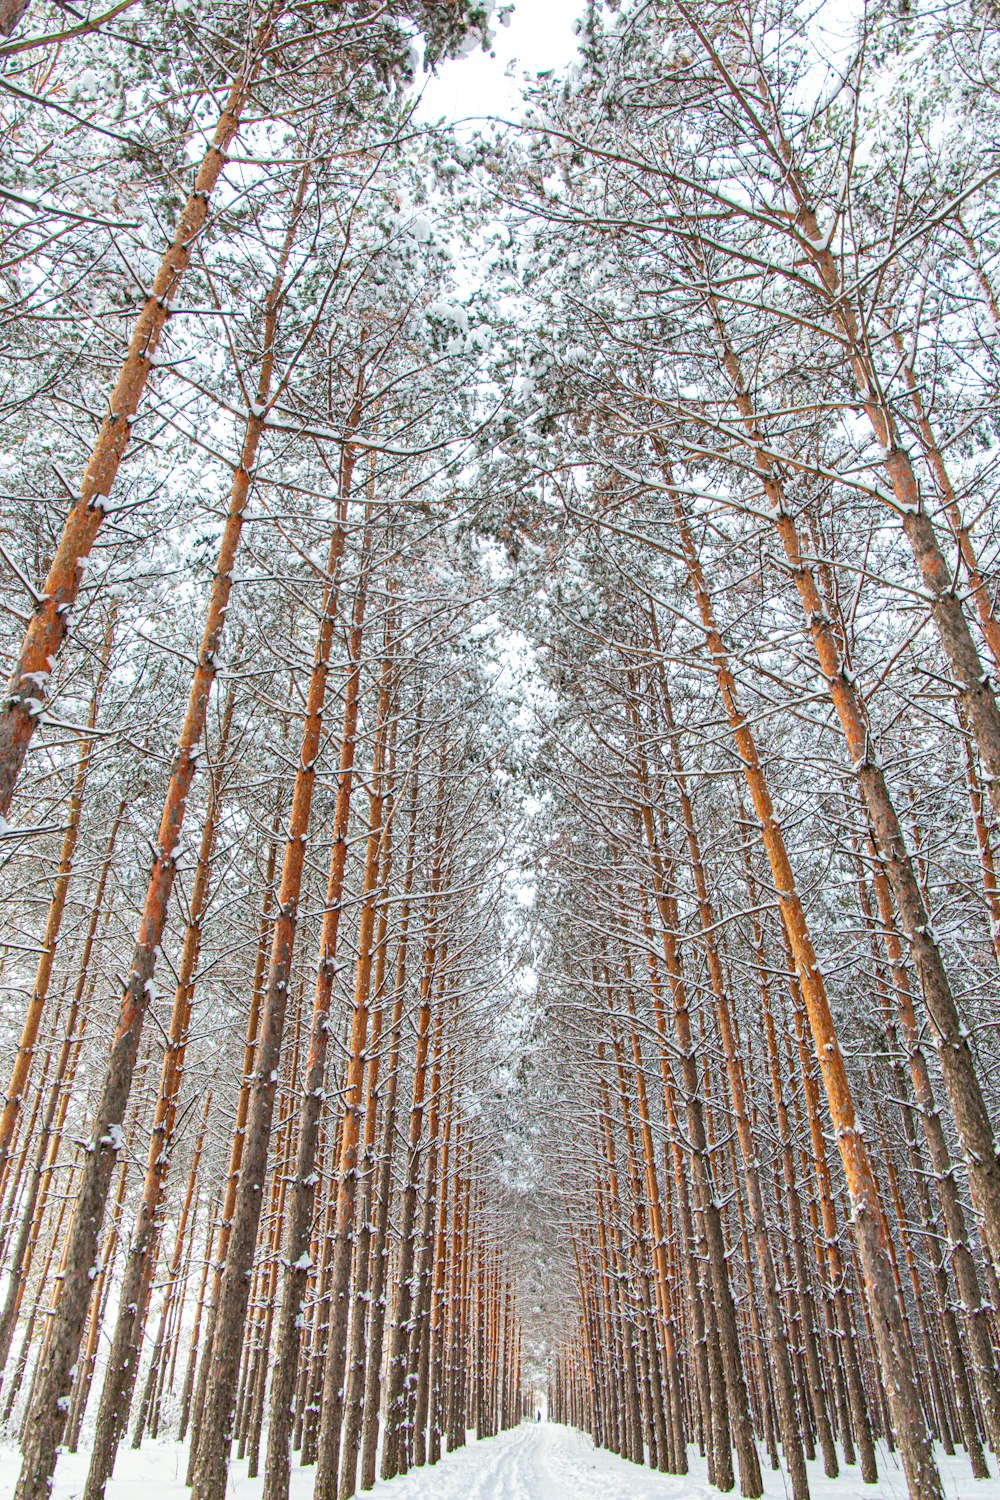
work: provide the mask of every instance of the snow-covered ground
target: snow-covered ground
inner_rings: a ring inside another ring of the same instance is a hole
[[[692,1473],[684,1479],[656,1474],[594,1448],[588,1438],[564,1426],[529,1423],[497,1438],[469,1445],[432,1468],[417,1469],[404,1478],[375,1485],[374,1500],[718,1500],[719,1492],[708,1485],[701,1462],[692,1455]],[[107,1500],[186,1500],[190,1493],[185,1487],[186,1450],[171,1442],[146,1443],[138,1453],[122,1447],[114,1478],[107,1488]],[[906,1487],[896,1460],[883,1451],[879,1454],[881,1477],[877,1486],[864,1485],[856,1469],[835,1481],[826,1480],[817,1464],[810,1467],[812,1500],[906,1500]],[[940,1455],[948,1500],[1000,1500],[1000,1479],[974,1482],[964,1458],[947,1459]],[[83,1489],[88,1458],[83,1453],[61,1457],[53,1500],[77,1500]],[[233,1463],[228,1500],[259,1500],[262,1481],[247,1479],[245,1464]],[[19,1461],[12,1445],[0,1444],[0,1497],[12,1495]],[[294,1470],[291,1500],[312,1500],[314,1470]],[[766,1500],[786,1500],[788,1491],[782,1476],[764,1468]]]

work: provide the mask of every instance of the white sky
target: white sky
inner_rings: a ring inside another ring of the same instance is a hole
[[[493,117],[509,118],[517,114],[520,95],[516,77],[523,71],[535,73],[552,68],[561,69],[576,57],[577,41],[571,27],[584,8],[584,0],[517,0],[509,27],[497,26],[492,55],[479,50],[465,58],[444,63],[436,76],[427,81],[418,115],[425,120],[446,119],[453,122]],[[512,65],[514,78],[506,77],[508,65]]]

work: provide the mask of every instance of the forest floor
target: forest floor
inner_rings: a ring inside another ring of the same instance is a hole
[[[593,1447],[588,1438],[564,1426],[529,1423],[497,1438],[467,1445],[432,1468],[416,1469],[404,1478],[378,1483],[370,1494],[377,1500],[718,1500],[719,1492],[708,1484],[702,1462],[692,1454],[692,1474],[683,1478],[659,1475]],[[137,1452],[122,1446],[114,1478],[108,1486],[106,1500],[187,1500],[189,1493],[184,1484],[187,1450],[173,1442],[148,1442]],[[882,1450],[879,1455],[881,1481],[875,1486],[864,1485],[856,1468],[834,1481],[826,1479],[818,1465],[810,1465],[811,1500],[905,1500],[906,1488],[896,1458]],[[1000,1500],[1000,1478],[976,1483],[963,1456],[949,1459],[939,1454],[948,1500]],[[86,1476],[88,1455],[84,1451],[60,1458],[53,1500],[79,1500]],[[228,1500],[260,1500],[261,1480],[247,1479],[245,1462],[232,1465]],[[0,1446],[0,1496],[12,1495],[19,1464],[15,1447],[4,1442]],[[290,1500],[312,1500],[314,1470],[294,1470]],[[786,1500],[788,1493],[784,1477],[764,1468],[765,1500]]]

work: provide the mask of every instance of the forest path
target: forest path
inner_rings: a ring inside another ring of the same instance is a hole
[[[624,1461],[608,1451],[595,1449],[586,1435],[562,1425],[529,1423],[482,1443],[475,1443],[444,1458],[434,1469],[413,1470],[407,1477],[374,1487],[374,1500],[721,1500],[720,1492],[706,1482],[704,1461],[691,1449],[692,1472],[686,1477],[663,1475]],[[811,1500],[905,1500],[907,1492],[897,1458],[879,1446],[879,1484],[865,1485],[856,1466],[834,1481],[826,1478],[819,1463],[809,1464]],[[937,1450],[948,1500],[1000,1500],[1000,1478],[976,1484],[962,1454],[950,1460]],[[788,1500],[790,1492],[785,1476],[770,1469],[762,1453],[765,1500]],[[307,1491],[293,1492],[292,1500],[311,1500]],[[238,1500],[252,1500],[241,1493]]]
[[[377,1484],[368,1494],[375,1500],[720,1500],[720,1493],[707,1483],[703,1461],[691,1450],[692,1473],[684,1477],[662,1475],[626,1462],[607,1451],[595,1450],[587,1436],[561,1425],[528,1423],[496,1438],[468,1444],[433,1467],[414,1470],[405,1477]],[[191,1500],[185,1484],[186,1450],[174,1442],[146,1442],[138,1453],[122,1445],[114,1477],[107,1487],[106,1500]],[[825,1478],[818,1463],[808,1466],[812,1500],[905,1500],[906,1489],[896,1458],[879,1448],[880,1483],[865,1486],[856,1467],[834,1482]],[[948,1500],[1000,1500],[1000,1478],[976,1484],[962,1455],[948,1459],[938,1450]],[[89,1457],[83,1446],[77,1455],[61,1454],[52,1500],[80,1500]],[[247,1479],[245,1462],[233,1461],[226,1500],[259,1500],[263,1481]],[[12,1493],[19,1460],[13,1443],[0,1442],[0,1497]],[[293,1469],[290,1500],[312,1500],[315,1470]],[[774,1472],[762,1462],[766,1500],[786,1500],[789,1493],[784,1476]]]

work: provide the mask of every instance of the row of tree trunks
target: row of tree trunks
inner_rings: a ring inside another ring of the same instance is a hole
[[[867,1146],[859,1129],[853,1094],[809,928],[752,729],[739,706],[736,687],[681,497],[674,489],[674,512],[684,557],[723,700],[761,832],[804,1007],[824,1083],[852,1205],[852,1220],[894,1425],[908,1482],[915,1500],[940,1500],[943,1493],[923,1418],[912,1354],[907,1342],[893,1282],[885,1220]]]
[[[316,648],[292,784],[275,789],[275,815],[255,891],[261,917],[246,1004],[246,1036],[234,1113],[221,1142],[211,1099],[192,1092],[186,1065],[220,827],[227,744],[238,716],[236,691],[229,691],[212,754],[200,843],[185,897],[173,1008],[165,1019],[156,1100],[147,1099],[139,1081],[156,1061],[155,1037],[140,1061],[138,1024],[130,1020],[134,1081],[123,1091],[129,1112],[104,1249],[81,1325],[80,1364],[65,1427],[76,1442],[103,1339],[109,1347],[86,1493],[95,1500],[105,1491],[143,1369],[134,1443],[157,1429],[180,1367],[179,1419],[191,1445],[194,1492],[212,1496],[225,1481],[233,1438],[255,1472],[268,1408],[267,1492],[287,1495],[292,1450],[317,1467],[317,1493],[347,1495],[374,1482],[378,1449],[393,1453],[399,1470],[437,1460],[474,1425],[485,1436],[518,1419],[521,1408],[521,1344],[514,1289],[495,1225],[485,1223],[475,1118],[463,1116],[462,1091],[477,1079],[478,1058],[463,1050],[464,954],[475,939],[483,880],[452,884],[452,861],[474,819],[454,747],[435,719],[423,720],[424,678],[397,663],[400,622],[392,576],[391,529],[375,518],[372,489],[355,505],[351,494],[355,451],[345,442]],[[58,1010],[50,1025],[48,1069],[36,1091],[34,1115],[57,1131],[38,1160],[41,1200],[28,1205],[29,1246],[45,1256],[11,1402],[45,1329],[27,1412],[30,1424],[47,1383],[73,1237],[64,1236],[73,1190],[93,1170],[90,1155],[74,1165],[52,1220],[44,1188],[62,1125],[117,824],[98,887],[63,1049],[56,1063],[51,1042],[68,1019]],[[332,683],[339,686],[338,767],[330,830],[331,848],[311,1021],[300,1003],[307,964],[293,953],[300,912],[310,899],[310,813]],[[196,1100],[202,1113],[161,1286],[154,1286],[175,1158]],[[343,577],[353,586],[341,677],[333,675]],[[137,1129],[148,1139],[146,1175],[136,1192],[125,1170]],[[203,644],[198,706],[204,738],[207,691],[218,657]],[[120,1278],[111,1272],[128,1201],[135,1216]],[[228,1146],[228,1169],[205,1188],[205,1157]],[[381,609],[381,645],[372,650],[365,614],[372,598]],[[361,817],[351,790],[358,775],[367,792],[367,817]],[[62,1289],[43,1322],[41,1292],[54,1284]],[[399,1115],[410,1109],[405,1151],[398,1153]],[[232,564],[217,577],[210,618],[225,614],[216,595]],[[290,807],[281,862],[278,809]],[[395,828],[402,820],[404,858],[394,859]],[[176,766],[192,768],[195,756],[183,747]],[[44,1483],[44,1461],[30,1480]]]
[[[400,1468],[431,1462],[464,1440],[469,1423],[487,1436],[518,1420],[521,1408],[521,1346],[513,1287],[492,1227],[484,1225],[474,1121],[463,1119],[458,1088],[476,1069],[461,1051],[461,991],[451,989],[451,942],[460,956],[469,892],[450,894],[449,853],[457,847],[447,742],[433,752],[433,775],[420,775],[424,737],[419,708],[402,756],[398,747],[397,611],[390,592],[376,674],[361,651],[371,549],[365,541],[348,646],[338,787],[332,822],[334,892],[354,946],[352,1000],[341,1011],[337,932],[330,933],[330,890],[321,937],[321,976],[329,981],[323,1029],[338,1015],[344,1062],[310,1075],[317,1025],[302,1024],[302,966],[285,971],[296,979],[284,1044],[276,1048],[274,1143],[269,1162],[259,1166],[263,1206],[247,1281],[248,1316],[232,1392],[234,1433],[254,1469],[266,1408],[289,1393],[288,1449],[297,1437],[307,1462],[305,1417],[314,1412],[316,1443],[337,1453],[332,1483],[348,1493],[374,1482],[376,1452],[392,1431]],[[214,1359],[208,1332],[213,1274],[222,1289],[234,1263],[225,1220],[239,1206],[238,1184],[248,1167],[244,1143],[254,1118],[247,1098],[261,1069],[262,949],[287,908],[279,885],[276,921],[269,917],[278,854],[274,832],[265,842],[260,929],[240,1087],[229,1142],[229,1170],[214,1193],[200,1188],[213,1094],[203,1100],[156,1321],[152,1319],[154,1273],[169,1183],[167,1168],[195,1099],[181,1111],[182,1086],[213,851],[222,814],[222,766],[233,717],[231,694],[222,718],[201,840],[188,897],[173,1009],[164,1029],[165,1048],[154,1103],[135,1076],[129,1142],[141,1128],[150,1140],[115,1322],[108,1303],[127,1190],[129,1149],[123,1153],[101,1267],[88,1308],[80,1375],[66,1425],[71,1442],[79,1433],[102,1332],[128,1328],[128,1339],[112,1338],[89,1484],[100,1495],[113,1468],[150,1328],[135,1440],[159,1426],[160,1411],[187,1350],[179,1397],[181,1423],[190,1433],[197,1365]],[[290,1245],[297,1248],[296,1161],[302,1167],[303,1100],[319,1092],[318,1125],[309,1152],[315,1190],[306,1220],[308,1262],[298,1304],[302,1326],[311,1326],[326,1268],[327,1327],[313,1345],[302,1339],[295,1361],[271,1360]],[[358,883],[349,902],[344,885],[352,840],[349,793],[358,742],[364,745],[363,781],[368,792]],[[345,1266],[339,1400],[326,1400],[339,1289]],[[395,1151],[399,1095],[411,1068],[408,1143],[402,1162]],[[60,1193],[60,1216],[48,1228],[48,1260],[61,1269],[67,1196]],[[396,1380],[401,1417],[380,1422],[381,1394]],[[193,1271],[198,1278],[190,1337],[181,1339],[183,1306]],[[393,860],[393,827],[403,820],[404,858]],[[418,940],[423,957],[411,981],[407,958]],[[99,885],[89,935],[97,933],[104,893]],[[209,1419],[212,1370],[209,1364],[201,1429]],[[78,998],[83,999],[90,950],[86,950]],[[220,1295],[214,1326],[224,1327],[225,1303]],[[24,1344],[33,1350],[32,1318]]]
[[[81,742],[69,804],[57,875],[53,884],[44,937],[32,995],[27,1007],[23,1028],[0,1119],[0,1194],[6,1189],[10,1148],[19,1122],[25,1090],[49,990],[73,867],[89,771],[94,749],[99,706],[109,667],[117,612],[113,607],[109,612],[102,652],[88,714],[87,731]]]
[[[818,1440],[827,1474],[838,1473],[837,1438],[850,1465],[859,1454],[865,1479],[875,1480],[875,1438],[901,1447],[913,1495],[938,1493],[927,1433],[950,1445],[959,1432],[977,1476],[987,1473],[982,1434],[993,1449],[993,1338],[977,1262],[921,1038],[892,884],[876,840],[856,861],[858,898],[866,920],[906,1154],[898,1158],[883,1128],[864,1156],[872,1234],[844,1243],[841,1223],[857,1225],[857,1180],[842,1220],[839,1198],[853,1186],[842,1129],[834,1128],[845,1173],[841,1187],[828,1152],[829,1118],[850,1120],[854,1088],[867,1086],[874,1122],[884,1121],[876,1082],[862,1080],[831,1100],[831,1032],[822,1015],[822,978],[815,958],[807,964],[808,932],[750,726],[741,716],[689,524],[674,491],[677,528],[777,890],[771,901],[754,869],[753,841],[744,840],[743,865],[763,1024],[751,1058],[729,996],[726,908],[716,904],[674,716],[655,610],[645,599],[647,633],[618,682],[633,744],[627,760],[636,841],[617,845],[618,886],[589,921],[606,946],[591,963],[590,986],[611,1050],[596,1046],[598,1137],[604,1173],[592,1183],[593,1228],[573,1209],[569,1220],[581,1307],[579,1328],[555,1366],[549,1398],[615,1450],[666,1467],[673,1459],[665,1418],[681,1389],[681,1427],[707,1447],[712,1482],[726,1484],[732,1415],[720,1347],[719,1300],[714,1282],[706,1299],[704,1273],[712,1267],[702,1189],[686,1204],[686,1183],[698,1184],[697,1154],[706,1165],[728,1278],[742,1264],[744,1296],[730,1328],[731,1346],[750,1379],[743,1388],[750,1443],[780,1440],[793,1493],[809,1494],[805,1463]],[[659,1177],[650,1144],[646,1050],[653,1041],[663,1090],[664,1165],[674,1158],[681,1170]],[[899,1392],[883,1376],[898,1358],[909,1372],[909,1428],[900,1432]],[[696,1035],[683,986],[688,967],[702,974]],[[758,1146],[768,1118],[776,1148],[766,1174]],[[682,918],[678,894],[683,884],[697,917],[696,928]],[[644,954],[649,984],[640,986],[632,969],[634,951]],[[677,1366],[668,1365],[665,1326],[676,1332]],[[713,1120],[722,1108],[729,1122],[721,1150]],[[665,994],[673,997],[674,1046],[669,1045]],[[917,1209],[921,1250],[915,1250],[909,1200]],[[934,1306],[928,1304],[921,1261],[929,1263]],[[618,1154],[627,1166],[625,1202],[619,1192]],[[916,1129],[922,1129],[931,1170],[922,1161]],[[872,1245],[882,1290],[872,1292]],[[611,1076],[618,1076],[617,1106],[607,1090]],[[675,831],[666,832],[667,809],[676,809]],[[786,991],[785,1007],[775,1004],[775,986]],[[937,1346],[929,1317],[945,1334]],[[969,1327],[960,1333],[955,1308]]]
[[[367,587],[367,537],[354,607],[341,744],[339,776],[333,823],[332,848],[303,1093],[297,1129],[296,1156],[284,1242],[285,1271],[276,1337],[276,1366],[272,1385],[265,1492],[269,1500],[288,1495],[293,1400],[300,1349],[303,1308],[308,1276],[317,1180],[315,1167],[326,1074],[326,1058],[334,977],[338,956],[338,937],[343,901],[360,689],[362,644]],[[371,919],[374,913],[373,891],[378,870],[384,789],[381,785],[389,709],[389,678],[390,646],[386,653],[372,773],[371,815],[358,969],[361,999],[357,992],[342,1106],[345,1136],[357,1123],[359,1110],[356,1102],[367,1034],[370,967]]]
[[[892,893],[928,1014],[976,1205],[982,1215],[988,1239],[1000,1241],[1000,1210],[1000,1173],[997,1169],[997,1148],[971,1048],[883,769],[874,755],[872,727],[861,693],[845,666],[840,640],[813,570],[804,553],[793,511],[776,467],[739,360],[716,304],[713,315],[736,404],[746,427],[783,549],[790,565],[823,676],[842,728],[868,814],[879,863]],[[985,605],[990,644],[1000,646],[1000,628]],[[888,908],[895,935],[895,919],[887,893],[879,904],[884,916]],[[982,579],[975,598],[983,600]],[[958,528],[970,548],[968,533]]]
[[[96,982],[96,974],[91,978],[91,967],[100,924],[105,912],[105,895],[115,848],[127,804],[121,800],[114,818],[96,885],[70,1006],[65,1017],[63,1036],[43,1115],[25,1143],[34,1145],[34,1157],[27,1189],[19,1203],[21,1225],[8,1265],[9,1282],[3,1310],[0,1314],[0,1373],[5,1369],[27,1278],[37,1246],[54,1165],[61,1144],[74,1073],[87,1020],[87,995]]]
[[[210,1500],[225,1484],[236,1403],[251,1271],[264,1197],[264,1177],[270,1145],[280,1057],[285,1026],[318,753],[322,734],[346,535],[346,511],[356,453],[345,444],[341,466],[339,493],[340,513],[333,530],[327,562],[325,592],[303,726],[276,905],[278,914],[273,926],[268,974],[262,1001],[240,1168],[211,1345],[201,1357],[206,1376],[204,1401],[192,1441],[190,1476],[196,1500]]]
[[[239,462],[235,470],[185,716],[169,778],[140,925],[94,1127],[93,1142],[83,1170],[46,1362],[27,1418],[24,1462],[18,1484],[18,1500],[39,1500],[50,1493],[63,1403],[71,1385],[89,1300],[90,1270],[94,1260],[144,1021],[150,1003],[157,957],[163,940],[176,873],[178,848],[206,723],[209,702],[218,671],[236,560],[273,381],[276,330],[282,285],[308,180],[303,172],[293,202],[285,242],[263,314],[264,340],[255,397],[247,413]],[[222,150],[235,132],[248,83],[233,86],[230,115],[203,168],[208,175],[191,200],[193,217],[164,263],[164,285],[148,304],[150,328],[135,331],[123,379],[129,390],[116,402],[100,439],[110,454],[93,461],[102,474],[97,487],[105,498],[121,457],[131,414],[135,410],[165,316],[166,298],[188,262],[192,240],[204,220],[209,195],[222,166]],[[88,494],[78,503],[86,536],[85,555],[93,539],[90,516],[104,513]],[[24,743],[17,706],[7,713],[22,756]],[[73,561],[74,588],[80,572]],[[64,628],[59,610],[59,637]]]
[[[157,1263],[164,1197],[167,1184],[193,1004],[204,917],[209,895],[211,864],[221,811],[222,795],[221,783],[235,700],[231,691],[224,711],[196,867],[189,900],[188,915],[163,1059],[159,1092],[150,1133],[146,1174],[119,1295],[119,1311],[112,1336],[85,1492],[86,1500],[98,1500],[113,1469],[116,1449],[127,1427],[153,1278]]]

